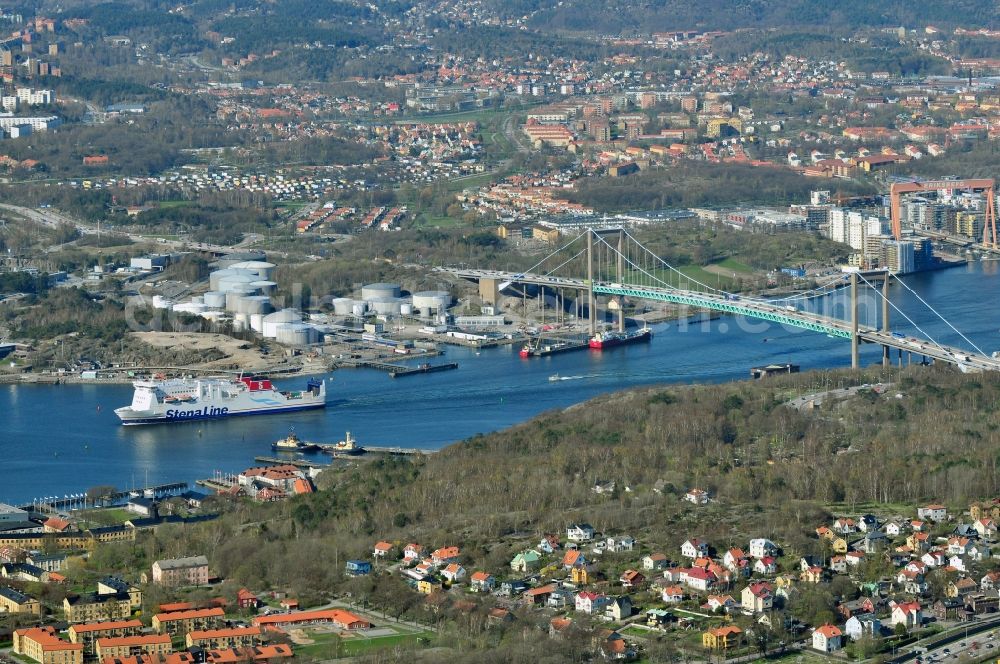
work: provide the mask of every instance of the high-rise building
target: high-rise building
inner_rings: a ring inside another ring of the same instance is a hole
[[[886,266],[891,273],[896,274],[906,274],[915,271],[916,266],[915,261],[914,243],[906,240],[884,240],[884,244],[886,256]]]

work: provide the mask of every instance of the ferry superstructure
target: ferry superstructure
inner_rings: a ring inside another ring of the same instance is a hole
[[[115,410],[124,425],[132,425],[188,421],[270,413],[287,412],[326,407],[326,385],[322,379],[311,379],[304,391],[280,391],[268,380],[240,376],[236,378],[218,378],[143,380],[133,382],[134,391],[132,404]]]

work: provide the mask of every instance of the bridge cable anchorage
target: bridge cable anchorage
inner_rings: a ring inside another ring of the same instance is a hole
[[[947,354],[949,354],[940,343],[939,343],[918,325],[904,312],[890,300],[888,300],[889,305],[907,320],[916,330],[922,334],[941,351]],[[878,288],[877,288],[862,275],[858,272],[858,277],[863,281],[882,298],[882,295]]]
[[[923,304],[949,326],[955,332],[978,352],[982,355],[987,356],[988,354],[983,351],[973,342],[960,331],[941,314],[927,302],[915,291],[911,288],[901,279],[897,277],[896,281],[901,284],[919,300]]]

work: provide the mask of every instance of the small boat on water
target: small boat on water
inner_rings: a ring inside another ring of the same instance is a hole
[[[555,382],[561,380],[561,376],[557,373],[549,376],[548,379],[551,382]]]
[[[288,436],[273,443],[272,447],[275,451],[282,452],[313,452],[321,450],[320,446],[312,443],[303,442],[292,430]]]
[[[350,432],[346,432],[345,439],[333,445],[328,445],[322,446],[325,452],[335,455],[354,455],[364,453],[364,448],[357,444]]]

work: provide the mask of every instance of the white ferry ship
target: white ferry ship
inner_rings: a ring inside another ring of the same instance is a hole
[[[244,415],[284,412],[326,407],[326,387],[323,379],[311,379],[304,391],[279,391],[269,380],[241,377],[235,378],[221,378],[150,380],[135,381],[132,405],[114,410],[124,425],[132,425],[212,419]]]

